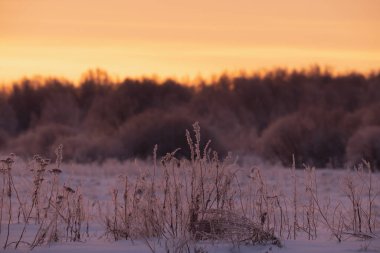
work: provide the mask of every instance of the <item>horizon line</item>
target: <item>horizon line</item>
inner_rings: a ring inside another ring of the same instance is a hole
[[[207,82],[213,83],[224,77],[234,78],[239,77],[251,77],[255,76],[264,77],[269,74],[274,73],[279,71],[283,71],[288,74],[296,73],[311,74],[315,74],[317,70],[319,73],[326,74],[335,77],[352,75],[353,74],[363,75],[367,78],[373,75],[380,74],[380,66],[377,68],[366,70],[349,69],[343,70],[338,70],[331,66],[323,66],[316,64],[310,64],[309,66],[299,67],[288,67],[282,66],[266,67],[250,70],[245,69],[231,70],[223,70],[216,73],[205,74],[199,73],[196,75],[181,75],[183,76],[164,75],[155,73],[138,75],[125,75],[121,78],[121,74],[113,73],[104,68],[98,67],[89,68],[81,73],[79,77],[75,78],[70,78],[63,75],[55,74],[30,74],[22,75],[18,78],[0,80],[0,87],[11,87],[16,85],[20,82],[27,80],[43,81],[54,80],[60,80],[74,85],[75,86],[80,85],[88,75],[97,73],[105,75],[109,79],[110,83],[119,83],[126,79],[141,80],[153,80],[160,83],[170,80],[186,86],[195,86]]]

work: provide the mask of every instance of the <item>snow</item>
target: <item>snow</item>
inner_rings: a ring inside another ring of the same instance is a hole
[[[207,243],[201,243],[200,247],[210,253],[232,253],[236,252],[247,253],[269,253],[273,252],[286,253],[348,253],[366,252],[371,253],[380,252],[380,240],[360,241],[345,241],[341,243],[331,240],[326,241],[292,240],[285,240],[282,248],[269,245],[246,246],[234,247],[230,244],[222,243],[217,244]],[[64,243],[48,246],[43,246],[36,248],[31,252],[36,253],[48,253],[52,252],[57,253],[74,253],[78,252],[89,253],[101,253],[105,252],[114,253],[148,253],[152,252],[146,244],[142,241],[120,241],[112,242],[105,240],[92,240],[86,242]],[[157,243],[155,252],[160,253],[165,253],[165,248]],[[8,249],[2,252],[11,252],[15,253],[20,252],[26,252],[26,250],[18,250]]]
[[[141,172],[151,167],[147,162],[137,161],[121,163],[116,161],[110,161],[102,165],[92,164],[83,165],[77,164],[63,164],[61,168],[63,172],[60,176],[60,180],[74,189],[80,188],[85,200],[85,204],[91,214],[88,235],[82,236],[81,242],[68,242],[62,241],[48,245],[38,246],[31,252],[40,253],[54,252],[58,253],[63,252],[67,253],[74,252],[108,252],[112,253],[125,252],[131,253],[152,252],[151,246],[154,252],[166,252],[165,243],[162,239],[132,240],[124,240],[114,241],[105,235],[104,226],[99,218],[94,203],[101,203],[102,208],[107,209],[112,191],[121,181],[120,175],[127,175],[131,178],[137,178]],[[355,252],[380,252],[380,244],[379,231],[374,232],[374,238],[369,240],[361,240],[355,237],[346,236],[342,242],[337,242],[328,230],[321,228],[318,232],[318,237],[314,240],[308,240],[305,233],[299,232],[297,239],[282,238],[282,247],[271,245],[236,245],[226,242],[209,241],[189,242],[189,246],[199,248],[198,252],[206,252],[211,253],[222,252],[240,252],[244,253],[253,252],[262,253],[279,252],[283,253],[314,252],[332,253]],[[321,200],[330,200],[333,204],[339,201],[349,209],[349,200],[345,194],[342,183],[352,171],[324,169],[315,171],[318,184],[318,195]],[[290,195],[292,191],[292,176],[289,169],[279,167],[261,168],[262,174],[272,192],[286,195]],[[28,176],[27,164],[20,160],[15,165],[13,172],[15,182],[22,200],[26,201],[31,182]],[[245,166],[240,169],[242,175],[241,180],[241,187],[247,187],[249,183],[248,179],[251,172],[251,167]],[[23,226],[14,221],[11,225],[11,241],[18,237]],[[38,226],[31,223],[25,236],[25,241],[31,240]],[[29,252],[29,247],[21,247],[15,251],[12,246],[0,252]],[[2,232],[0,236],[0,244],[3,245],[6,227],[7,223],[3,217],[2,226]],[[374,188],[379,189],[380,174],[373,173]],[[304,170],[296,170],[297,178],[301,181],[306,178]],[[380,213],[380,205],[379,200],[377,196],[374,209],[377,215]],[[304,191],[305,186],[301,182],[297,186],[300,192]],[[299,202],[308,196],[300,193]]]

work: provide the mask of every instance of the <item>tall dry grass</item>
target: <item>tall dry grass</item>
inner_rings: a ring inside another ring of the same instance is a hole
[[[80,187],[72,187],[69,181],[63,181],[61,175],[65,173],[61,166],[64,152],[62,144],[55,150],[56,158],[54,163],[47,159],[37,155],[28,163],[30,187],[26,192],[27,196],[20,196],[20,190],[24,185],[15,181],[12,167],[15,161],[13,155],[1,160],[0,241],[5,249],[11,247],[26,247],[33,249],[38,246],[53,243],[73,241],[85,241],[88,237],[90,228],[100,221],[104,229],[104,236],[113,240],[143,240],[153,253],[157,247],[164,247],[167,252],[196,252],[201,249],[196,244],[201,241],[218,242],[229,242],[236,246],[243,244],[273,244],[281,247],[283,240],[304,238],[315,240],[327,231],[339,242],[353,237],[363,239],[378,238],[378,229],[379,219],[376,211],[379,205],[379,188],[374,182],[371,165],[366,162],[350,171],[346,172],[339,189],[347,200],[321,199],[320,184],[314,168],[305,166],[304,171],[296,170],[294,157],[292,166],[286,173],[284,178],[290,186],[285,189],[269,180],[259,167],[253,167],[249,170],[238,166],[231,154],[222,159],[210,147],[210,141],[202,146],[200,125],[195,122],[192,133],[186,130],[186,139],[190,152],[189,159],[177,157],[178,149],[158,158],[159,145],[154,147],[153,154],[153,162],[141,171],[136,177],[129,174],[120,175],[118,182],[110,192],[108,199],[99,201],[89,206],[91,199],[84,195]]]

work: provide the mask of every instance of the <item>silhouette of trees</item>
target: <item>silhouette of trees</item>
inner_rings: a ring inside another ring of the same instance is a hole
[[[23,80],[19,85],[15,85],[8,99],[9,104],[15,113],[16,117],[17,123],[16,131],[20,132],[28,130],[34,120],[39,117],[42,107],[42,99],[41,95],[36,91],[35,84],[33,84],[31,80]]]
[[[13,109],[10,104],[8,104],[6,96],[6,94],[0,93],[0,131],[4,131],[4,133],[6,133],[10,134],[14,133],[17,127],[17,122],[15,113]]]
[[[104,71],[98,69],[86,72],[78,85],[59,79],[22,79],[9,90],[0,92],[0,152],[17,152],[21,154],[51,150],[53,144],[62,143],[66,146],[66,158],[84,162],[105,159],[109,157],[123,159],[150,156],[155,143],[159,145],[159,152],[169,152],[178,147],[183,149],[181,155],[188,155],[184,129],[190,129],[193,122],[200,121],[205,141],[212,139],[214,148],[222,152],[228,150],[240,153],[259,155],[264,159],[289,165],[294,153],[298,167],[305,163],[319,167],[342,167],[347,163],[354,164],[362,158],[370,159],[378,168],[380,157],[377,148],[378,129],[380,125],[380,72],[366,76],[356,73],[335,76],[316,67],[309,70],[293,71],[278,69],[265,74],[243,75],[235,77],[224,75],[209,84],[205,80],[198,86],[189,87],[171,79],[162,82],[152,79],[127,79],[120,81],[115,81]]]

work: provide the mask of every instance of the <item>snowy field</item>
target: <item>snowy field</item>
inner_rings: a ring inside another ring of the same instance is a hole
[[[378,195],[380,188],[380,174],[370,173],[365,165],[357,170],[329,170],[297,169],[251,164],[237,165],[234,159],[219,161],[211,157],[204,156],[193,161],[180,161],[170,156],[156,163],[139,161],[127,162],[108,161],[102,165],[92,164],[85,165],[60,163],[60,158],[49,162],[37,156],[27,162],[13,157],[14,161],[3,159],[1,165],[1,231],[0,238],[1,252],[93,252],[285,252],[380,252],[380,199]],[[208,221],[212,226],[210,213],[216,210],[222,210],[237,216],[235,223],[228,221],[230,227],[241,221],[257,226],[259,232],[270,234],[273,238],[258,240],[242,235],[252,230],[233,231],[227,226],[224,231],[200,229],[199,220]],[[191,211],[195,209],[201,214],[191,231]],[[280,243],[274,243],[274,238],[278,239]],[[189,231],[203,232],[198,234]],[[195,192],[201,193],[194,197]]]

